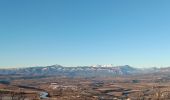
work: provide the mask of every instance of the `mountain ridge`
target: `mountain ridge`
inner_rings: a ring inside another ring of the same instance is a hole
[[[86,77],[107,76],[127,75],[131,75],[138,74],[146,73],[163,72],[170,72],[170,67],[164,68],[155,68],[143,69],[132,67],[128,65],[119,66],[107,65],[109,66],[103,65],[96,65],[99,67],[93,66],[86,66],[68,67],[64,66],[56,64],[57,65],[45,66],[30,67],[22,68],[0,69],[0,74],[3,75],[8,75],[13,74],[24,75],[28,76],[35,75],[39,76],[40,75],[55,75],[60,76],[77,77]]]

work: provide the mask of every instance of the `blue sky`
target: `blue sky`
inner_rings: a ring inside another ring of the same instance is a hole
[[[1,0],[0,3],[0,67],[21,67],[45,65],[59,64],[69,66],[100,64],[124,65],[128,64],[135,67],[151,67],[156,66],[161,67],[166,66],[170,66],[170,26],[170,0]]]

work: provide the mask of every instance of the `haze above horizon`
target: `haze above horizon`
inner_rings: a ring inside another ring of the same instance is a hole
[[[0,67],[23,67],[32,66],[60,64],[66,66],[90,65],[99,64],[130,65],[136,67],[163,67],[170,66],[169,58],[170,59],[170,11],[170,0],[83,0],[13,0],[0,0]]]

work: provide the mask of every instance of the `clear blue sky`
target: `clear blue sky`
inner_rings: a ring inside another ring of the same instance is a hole
[[[161,67],[166,66],[170,66],[170,0],[0,0],[0,67],[22,67],[42,65],[46,65],[59,64],[69,66],[100,64],[106,64],[123,65],[128,64],[137,67],[151,67],[156,66]]]

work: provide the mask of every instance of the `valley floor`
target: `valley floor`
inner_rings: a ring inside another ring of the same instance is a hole
[[[170,78],[168,74],[160,73],[158,74],[154,74],[132,75],[127,76],[105,77],[95,77],[91,78],[77,77],[71,78],[63,76],[49,76],[38,78],[35,79],[35,77],[29,78],[17,75],[7,76],[0,76],[1,83],[0,86],[0,100],[42,100],[40,99],[49,100],[170,100]],[[6,82],[7,80],[8,78],[8,82]]]

